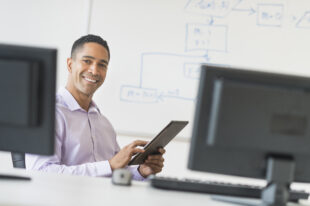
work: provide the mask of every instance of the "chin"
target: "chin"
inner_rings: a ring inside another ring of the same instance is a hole
[[[88,96],[91,96],[95,93],[96,89],[94,90],[88,90],[84,93]]]
[[[93,95],[96,90],[97,89],[91,89],[81,88],[80,91],[81,93],[89,97]]]

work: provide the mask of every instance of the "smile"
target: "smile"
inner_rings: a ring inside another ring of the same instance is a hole
[[[97,83],[99,81],[97,80],[91,79],[86,77],[82,77],[87,81],[93,83]]]

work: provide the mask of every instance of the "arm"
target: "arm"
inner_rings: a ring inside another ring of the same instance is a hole
[[[57,150],[54,156],[43,156],[26,154],[26,169],[42,171],[46,172],[50,172],[66,174],[80,175],[87,176],[111,176],[112,172],[111,168],[108,161],[102,161],[98,162],[88,163],[72,166],[67,166],[60,163],[60,159],[59,152],[57,155]]]
[[[109,161],[105,161],[89,163],[73,166],[68,166],[60,164],[61,154],[61,143],[57,137],[56,139],[56,147],[55,155],[51,156],[43,156],[26,154],[26,165],[27,169],[49,172],[68,174],[88,176],[104,176],[108,177],[112,175],[112,170]],[[126,169],[130,170],[133,176],[133,179],[138,180],[144,180],[145,178],[140,174],[138,170],[138,166],[131,166]],[[126,159],[123,155],[122,160]],[[123,166],[119,166],[120,169]]]
[[[69,174],[79,175],[94,176],[111,176],[112,171],[108,161],[104,161],[91,163],[86,163],[72,166],[64,165],[62,161],[63,155],[63,145],[66,140],[68,133],[66,125],[65,117],[63,113],[60,109],[56,109],[55,134],[55,152],[53,156],[48,156],[34,155],[26,154],[25,159],[26,169],[42,171],[49,172]]]

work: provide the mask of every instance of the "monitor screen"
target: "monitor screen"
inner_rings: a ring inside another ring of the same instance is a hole
[[[54,132],[55,98],[56,60],[57,53],[56,49],[51,49],[11,45],[0,44],[0,68],[2,79],[0,82],[0,94],[1,98],[0,105],[0,150],[8,151],[49,155],[53,154],[54,150]]]
[[[265,179],[267,174],[267,162],[270,157],[292,161],[294,165],[293,181],[310,182],[310,108],[310,78],[238,69],[212,65],[204,65],[202,68],[194,122],[193,135],[191,143],[188,165],[189,169],[223,174]]]

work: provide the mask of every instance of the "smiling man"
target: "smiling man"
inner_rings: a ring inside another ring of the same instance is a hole
[[[57,95],[56,102],[56,120],[55,143],[55,155],[49,157],[26,154],[26,169],[38,170],[42,171],[80,175],[95,176],[111,176],[113,170],[126,167],[132,156],[139,152],[145,152],[137,146],[143,146],[148,142],[137,140],[121,149],[116,140],[116,134],[110,122],[101,113],[99,109],[92,99],[94,93],[103,84],[108,70],[108,66],[110,59],[110,52],[106,41],[99,36],[91,35],[86,35],[75,41],[72,47],[71,53],[71,57],[67,59],[67,68],[69,73],[66,87],[61,89]],[[148,156],[147,160],[142,165],[127,167],[131,171],[135,180],[142,180],[149,175],[157,173],[161,171],[163,167],[163,160],[164,149],[159,149],[160,154]]]

